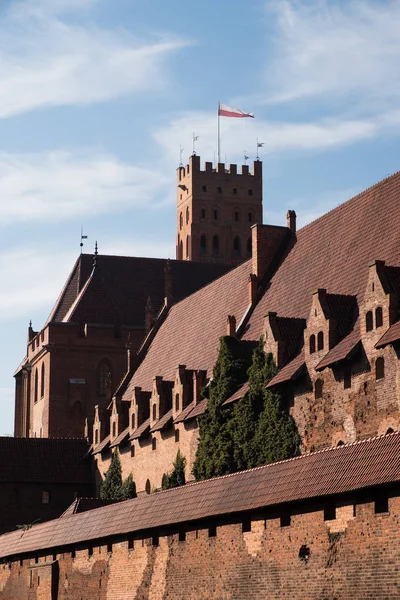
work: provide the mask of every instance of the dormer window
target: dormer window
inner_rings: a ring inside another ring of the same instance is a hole
[[[207,248],[206,247],[206,238],[205,234],[202,234],[200,238],[200,254],[205,256]]]
[[[316,349],[316,339],[314,334],[313,333],[310,337],[309,342],[309,348],[310,354],[311,354],[315,353]]]
[[[369,332],[373,330],[373,315],[372,311],[368,311],[366,315],[366,331]]]
[[[375,326],[376,328],[384,326],[383,325],[383,314],[382,307],[377,307],[375,311]]]
[[[318,351],[320,351],[324,349],[324,335],[322,331],[321,330],[318,334],[317,341]]]

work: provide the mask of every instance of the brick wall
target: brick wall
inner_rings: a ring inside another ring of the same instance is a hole
[[[345,499],[339,500],[335,519],[327,520],[322,505],[312,504],[292,511],[290,525],[284,526],[277,514],[254,515],[250,522],[238,519],[234,522],[217,523],[216,535],[211,537],[207,524],[194,524],[186,531],[144,533],[132,542],[127,539],[103,541],[73,549],[48,550],[46,554],[27,557],[0,565],[0,599],[5,600],[39,599],[54,600],[130,600],[192,599],[291,600],[341,600],[398,598],[400,577],[397,567],[400,559],[400,532],[398,526],[400,515],[400,497],[389,498],[389,512],[376,514],[372,498]]]

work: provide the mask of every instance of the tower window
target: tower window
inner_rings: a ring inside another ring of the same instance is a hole
[[[132,413],[131,418],[131,429],[134,430],[136,425],[135,413]]]
[[[175,399],[175,410],[178,411],[179,411],[180,405],[180,401],[179,394],[176,394]]]
[[[152,450],[155,451],[157,446],[157,442],[156,438],[153,438],[152,441]]]
[[[44,396],[45,384],[45,368],[44,363],[42,363],[41,370],[41,377],[40,394],[42,398]]]
[[[322,331],[321,330],[318,334],[317,340],[318,350],[319,351],[324,349],[324,335]]]
[[[383,379],[385,375],[384,372],[384,358],[382,357],[378,357],[375,364],[376,380],[378,380]]]
[[[381,327],[383,324],[383,314],[382,307],[377,307],[375,313],[375,324],[376,328]]]
[[[207,250],[206,245],[206,238],[205,234],[202,234],[200,238],[200,253],[201,255],[205,255]]]
[[[234,213],[234,221],[237,222],[239,221],[239,213],[240,212],[236,211]]]
[[[180,229],[182,229],[183,225],[183,215],[181,211],[179,219],[180,226]]]
[[[368,311],[366,315],[366,330],[367,332],[372,331],[373,327],[373,315],[372,311]]]
[[[248,212],[248,222],[251,223],[253,222],[253,216],[251,212]]]
[[[202,186],[202,191],[205,192],[207,191],[207,186],[205,185]]]
[[[222,193],[222,187],[217,187],[217,191],[218,193]]]
[[[189,209],[187,206],[186,211],[186,224],[190,223],[189,222]]]
[[[238,191],[237,188],[233,188],[233,194],[236,195]]]
[[[310,337],[309,342],[309,350],[310,354],[311,354],[315,353],[316,349],[316,341],[315,336],[313,333]]]
[[[248,191],[248,195],[251,196],[253,195],[253,192],[250,188]]]
[[[246,252],[247,258],[250,258],[252,255],[252,240],[250,236],[247,241],[247,254]]]
[[[218,210],[216,209],[215,208],[213,212],[214,220],[218,220]]]
[[[235,237],[233,247],[233,251],[234,257],[240,257],[240,239],[237,237]]]
[[[38,399],[38,372],[36,367],[35,371],[34,384],[34,402],[36,403]]]
[[[201,218],[204,219],[206,218],[206,212],[205,208],[202,208],[201,211]]]
[[[315,399],[321,399],[323,394],[323,383],[322,379],[317,379],[315,383],[315,390],[314,388],[315,395]]]
[[[218,257],[219,255],[219,240],[218,236],[214,236],[213,239],[213,257]]]
[[[188,260],[189,256],[189,236],[187,236],[186,239],[186,257]]]
[[[153,404],[153,415],[152,413],[153,421],[157,420],[156,419],[156,404]]]

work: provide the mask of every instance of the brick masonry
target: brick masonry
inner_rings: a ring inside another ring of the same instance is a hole
[[[400,497],[389,497],[388,512],[375,514],[375,504],[370,497],[337,499],[336,518],[326,521],[327,514],[322,505],[311,504],[291,509],[290,523],[286,526],[276,514],[252,515],[250,522],[244,514],[233,522],[200,523],[189,525],[186,530],[144,532],[134,539],[100,540],[89,546],[48,550],[46,554],[16,558],[13,562],[0,564],[0,597],[4,600],[80,600],[243,599],[306,600],[311,598],[321,600],[387,599],[399,597],[400,575],[396,566],[400,559],[399,541]],[[212,537],[214,525],[216,535]]]

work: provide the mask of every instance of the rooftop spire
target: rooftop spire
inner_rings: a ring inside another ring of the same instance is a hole
[[[94,258],[93,263],[93,267],[95,267],[97,266],[98,248],[98,244],[96,239],[95,245]]]

